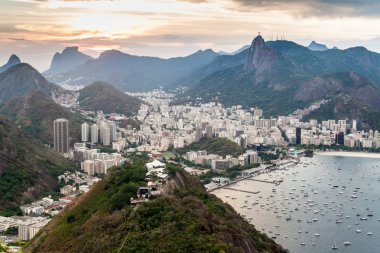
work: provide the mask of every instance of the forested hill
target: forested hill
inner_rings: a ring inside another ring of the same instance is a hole
[[[93,189],[56,217],[33,239],[26,249],[26,252],[45,253],[74,253],[141,252],[267,252],[287,252],[265,235],[260,233],[251,225],[237,214],[232,207],[206,192],[199,180],[173,165],[167,166],[171,178],[165,182],[160,196],[136,207],[132,207],[129,202],[131,197],[135,195],[138,187],[145,184],[145,176],[146,170],[143,162],[136,162],[132,165],[128,164],[113,169],[106,179],[95,185]]]

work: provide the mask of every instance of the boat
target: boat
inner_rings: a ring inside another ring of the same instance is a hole
[[[372,232],[368,232],[367,235],[372,235],[373,233]]]
[[[286,218],[287,221],[291,220],[291,217],[289,216],[287,217]]]
[[[332,244],[332,249],[335,250],[339,249],[338,248],[336,245],[336,244],[335,242],[333,246]]]
[[[321,235],[317,233],[315,234],[314,235],[314,236],[319,237]]]
[[[343,243],[345,244],[343,245],[349,246],[347,245],[351,245],[351,242],[347,241]]]
[[[367,220],[367,218],[366,217],[362,217],[359,219],[363,220]]]
[[[357,228],[356,233],[361,233],[362,232],[359,228],[358,230]]]

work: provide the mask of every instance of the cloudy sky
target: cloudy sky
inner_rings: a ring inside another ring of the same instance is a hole
[[[112,49],[117,49],[131,54],[170,57],[187,55],[199,49],[211,48],[217,51],[233,51],[250,42],[259,31],[266,39],[284,36],[286,40],[291,40],[306,46],[313,40],[332,46],[343,48],[361,45],[380,53],[380,0],[214,0],[0,0],[0,65],[7,60],[12,53],[16,53],[23,61],[31,64],[42,71],[48,68],[53,54],[67,46],[78,45],[83,52],[97,57],[101,51]]]

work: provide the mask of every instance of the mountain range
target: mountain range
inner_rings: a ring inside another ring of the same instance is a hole
[[[211,63],[186,78],[184,82],[189,87],[188,91],[181,95],[176,102],[191,101],[218,101],[228,106],[239,104],[244,106],[251,107],[257,106],[263,108],[268,116],[287,115],[298,108],[302,108],[322,99],[334,98],[339,95],[352,98],[359,107],[367,107],[372,113],[380,110],[378,106],[380,101],[379,91],[380,77],[380,55],[361,47],[350,48],[345,50],[332,49],[323,51],[314,51],[290,41],[275,41],[265,42],[262,37],[258,35],[253,41],[250,48],[236,55],[226,55],[218,57]],[[352,119],[351,114],[353,108],[347,108],[340,114],[321,115],[319,119],[326,119],[330,117],[337,119]],[[379,125],[372,120],[370,124],[365,115],[359,119],[359,125],[367,129]],[[332,99],[327,106],[334,107],[338,100]]]
[[[97,59],[88,60],[83,64],[76,67],[69,71],[55,75],[50,75],[49,72],[45,73],[48,79],[55,83],[64,83],[74,85],[88,85],[96,81],[104,81],[112,84],[117,88],[123,91],[144,91],[153,89],[162,86],[166,86],[175,82],[181,77],[185,76],[211,62],[220,55],[211,50],[200,51],[185,57],[181,57],[165,59],[155,57],[137,56],[128,54],[115,50],[104,51]],[[73,60],[65,63],[70,66],[76,65],[79,61]],[[52,66],[55,65],[53,58]]]

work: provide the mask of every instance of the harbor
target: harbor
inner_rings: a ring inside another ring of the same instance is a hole
[[[346,252],[350,253],[363,252],[376,252],[380,245],[380,212],[380,199],[377,193],[380,191],[380,159],[368,158],[318,155],[312,158],[302,158],[299,162],[287,167],[274,166],[268,169],[259,170],[251,176],[212,190],[214,194],[234,207],[246,220],[255,225],[255,227],[269,236],[289,250],[296,253],[311,252]],[[353,163],[360,158],[360,163]],[[272,182],[282,182],[277,184]]]

